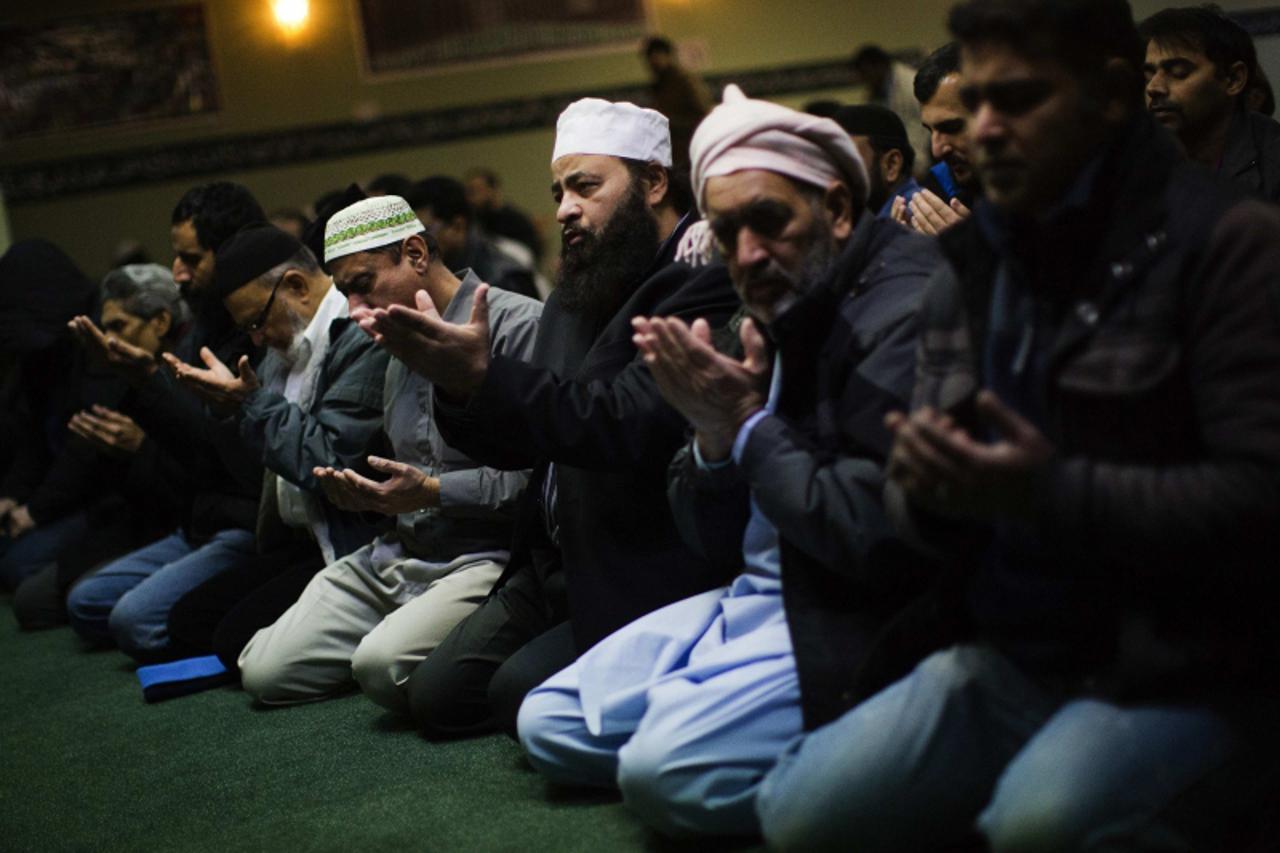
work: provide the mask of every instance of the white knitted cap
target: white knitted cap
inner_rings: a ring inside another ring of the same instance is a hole
[[[611,102],[596,98],[584,98],[570,104],[558,117],[556,141],[551,159],[553,163],[563,156],[574,154],[591,154],[621,157],[647,162],[654,161],[667,168],[672,166],[672,150],[668,119],[659,112],[627,102]]]
[[[324,260],[326,264],[337,258],[399,242],[406,237],[427,230],[403,197],[389,195],[363,199],[335,213],[326,223],[324,243]]]

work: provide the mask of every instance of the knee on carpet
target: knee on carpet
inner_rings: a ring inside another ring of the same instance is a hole
[[[795,851],[847,849],[856,837],[858,850],[892,852],[904,848],[882,839],[884,833],[879,831],[884,815],[875,813],[875,809],[858,809],[858,814],[841,811],[845,805],[842,797],[838,808],[832,809],[832,796],[847,790],[848,780],[831,780],[815,792],[808,770],[786,753],[763,779],[758,790],[754,809],[768,850]]]
[[[268,705],[296,703],[320,698],[323,694],[317,691],[300,690],[297,686],[307,667],[306,661],[284,656],[254,652],[251,646],[246,648],[237,662],[240,671],[242,688],[256,701]]]
[[[81,638],[94,643],[110,642],[111,637],[108,627],[108,619],[111,609],[111,602],[102,599],[91,578],[73,587],[67,597],[66,604],[68,620],[72,628]]]
[[[486,691],[489,705],[492,711],[495,726],[512,737],[518,739],[517,733],[519,713],[525,701],[537,685],[537,681],[531,681],[527,673],[518,667],[503,665],[498,667],[491,680]]]
[[[531,764],[548,779],[561,784],[575,784],[576,780],[566,777],[559,755],[566,750],[564,725],[560,724],[563,698],[553,691],[534,690],[526,696],[520,704],[516,717],[517,738],[524,749]]]
[[[165,634],[161,631],[159,638],[153,622],[154,617],[146,603],[127,593],[113,607],[108,618],[108,630],[120,650],[132,656],[145,655],[156,651],[166,644]]]
[[[445,738],[471,732],[491,717],[487,702],[481,703],[464,699],[477,691],[465,665],[433,652],[415,668],[407,684],[407,697],[411,716],[420,730],[428,737]]]
[[[1051,853],[1084,849],[1083,842],[1101,829],[1102,816],[1089,802],[1088,785],[1057,784],[1044,777],[1036,779],[1010,779],[1008,785],[1002,780],[991,803],[979,818],[978,825],[993,853]]]
[[[351,664],[353,677],[364,694],[379,705],[395,711],[409,711],[405,685],[397,682],[397,668],[402,665],[400,651],[382,639],[379,631],[375,630],[363,638],[352,655]]]
[[[688,753],[688,746],[660,732],[648,733],[642,728],[618,752],[617,783],[626,805],[650,826],[667,835],[678,837],[704,833],[725,834],[753,834],[758,830],[752,805],[740,808],[730,803],[741,791],[717,791],[717,764]]]
[[[55,583],[42,582],[46,579],[35,575],[20,585],[15,592],[12,604],[15,617],[22,630],[37,630],[66,624],[67,619],[62,594]]]

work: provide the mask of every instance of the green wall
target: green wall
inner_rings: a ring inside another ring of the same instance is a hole
[[[504,66],[460,68],[431,74],[370,81],[360,70],[351,0],[312,0],[309,28],[289,41],[271,23],[268,0],[210,0],[205,7],[223,107],[215,119],[171,123],[147,128],[117,128],[13,142],[0,151],[6,164],[81,156],[101,152],[353,119],[358,116],[385,116],[449,106],[638,83],[647,77],[634,49],[585,57],[550,59]],[[943,39],[942,15],[947,3],[934,1],[902,4],[889,15],[881,3],[840,0],[650,0],[655,28],[677,41],[697,41],[705,45],[708,71],[760,68],[848,56],[857,45],[874,40],[890,48],[930,48]],[[553,228],[553,209],[549,199],[547,163],[553,139],[548,129],[221,176],[247,184],[266,206],[305,206],[323,191],[385,171],[401,171],[417,178],[436,171],[458,175],[473,165],[489,165],[505,177],[508,197]],[[157,260],[168,261],[168,216],[176,199],[194,180],[181,181],[9,206],[13,239],[42,236],[62,245],[91,275],[104,271],[116,242],[125,237],[141,240]],[[8,15],[16,19],[38,20],[116,8],[137,8],[138,2],[51,0]],[[857,91],[845,90],[788,98],[793,104],[819,94],[856,99]]]
[[[446,107],[642,82],[647,76],[634,50],[498,66],[461,68],[429,74],[372,81],[363,75],[358,58],[352,0],[312,0],[308,29],[295,38],[285,39],[270,20],[268,0],[208,0],[206,6],[213,57],[219,80],[222,109],[214,119],[172,122],[150,127],[116,128],[14,142],[0,148],[0,158],[8,165],[140,147]],[[650,0],[655,28],[676,40],[702,43],[711,72],[768,67],[848,56],[856,45],[875,41],[890,49],[930,49],[944,41],[944,15],[952,0],[916,0],[896,4],[851,0]],[[541,220],[549,234],[555,232],[546,171],[553,135],[549,129],[224,175],[249,186],[267,207],[306,205],[324,191],[386,171],[401,171],[417,178],[437,171],[459,175],[472,165],[490,165],[506,178],[508,197]],[[168,261],[168,215],[175,201],[193,180],[182,181],[10,206],[8,216],[13,239],[43,236],[65,247],[90,274],[102,273],[119,239],[139,239],[159,261]],[[156,3],[133,0],[48,0],[5,11],[10,20],[39,20]],[[857,90],[807,93],[783,100],[795,104],[819,95],[856,100]],[[1237,0],[1223,4],[1230,10],[1274,5],[1277,0]],[[1142,0],[1133,5],[1141,17],[1167,4]]]

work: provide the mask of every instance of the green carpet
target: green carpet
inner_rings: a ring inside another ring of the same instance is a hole
[[[586,851],[695,849],[704,853],[720,844],[675,844],[643,828],[614,798],[570,795],[550,789],[525,763],[518,745],[502,735],[447,743],[428,742],[359,695],[286,709],[256,710],[239,689],[221,688],[155,705],[145,705],[130,662],[118,652],[86,652],[69,629],[20,634],[7,604],[0,604],[0,851],[24,851],[428,850]]]

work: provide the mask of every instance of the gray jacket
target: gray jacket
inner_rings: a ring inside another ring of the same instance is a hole
[[[439,478],[441,505],[397,516],[396,530],[405,549],[420,559],[444,562],[464,554],[475,554],[504,550],[509,546],[514,507],[528,480],[528,471],[504,471],[483,466],[446,444],[435,422],[432,384],[393,358],[385,376],[385,427],[397,460],[414,465],[427,474]],[[525,360],[531,353],[542,308],[541,302],[495,288],[489,289],[490,353]],[[473,272],[463,271],[462,285],[442,315],[446,322],[465,323],[469,318],[475,289],[482,282]]]
[[[375,528],[361,515],[341,511],[324,499],[311,469],[318,466],[367,470],[366,456],[382,449],[385,440],[382,434],[383,380],[390,357],[349,318],[341,318],[330,324],[328,346],[310,405],[305,409],[287,400],[279,390],[268,390],[283,385],[270,372],[284,369],[280,361],[264,365],[264,386],[251,394],[241,408],[239,428],[244,441],[259,455],[263,464],[269,471],[319,498],[336,555],[341,556],[368,542]]]

